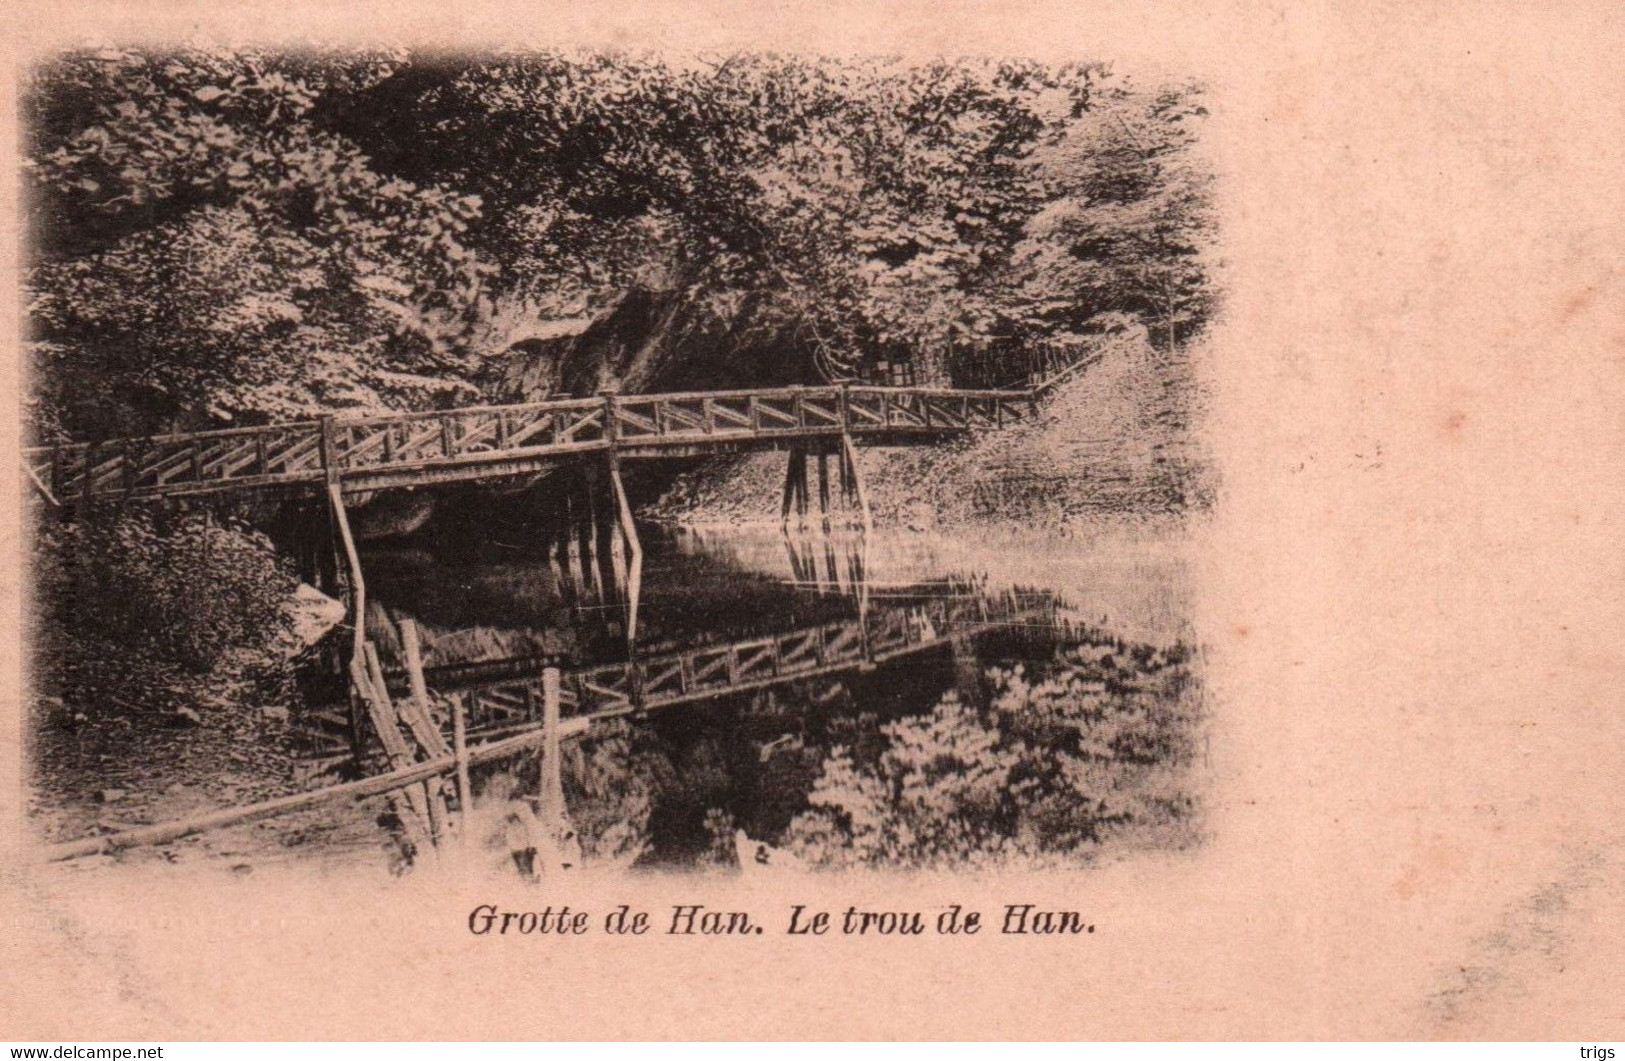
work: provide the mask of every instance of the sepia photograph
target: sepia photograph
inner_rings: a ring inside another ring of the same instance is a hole
[[[29,197],[29,441],[36,631],[28,725],[34,823],[56,858],[103,869],[150,858],[248,873],[268,862],[351,863],[402,873],[445,862],[540,879],[555,873],[1083,865],[1102,855],[1201,843],[1201,665],[1191,631],[1181,547],[1213,495],[1213,474],[1191,429],[1204,404],[1190,364],[1220,301],[1203,89],[1089,62],[547,52],[469,53],[102,48],[55,55],[32,69],[22,98]]]

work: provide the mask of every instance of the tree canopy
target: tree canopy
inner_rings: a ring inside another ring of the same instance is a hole
[[[948,379],[954,348],[1012,346],[1138,318],[1172,344],[1199,328],[1210,309],[1208,179],[1194,153],[1202,104],[1193,85],[1141,87],[1099,65],[983,60],[923,63],[747,54],[677,59],[607,53],[424,54],[401,51],[310,53],[104,49],[66,54],[33,70],[23,99],[33,256],[27,275],[35,370],[34,431],[45,440],[306,416],[322,410],[431,408],[532,396],[535,391],[839,378],[880,353],[911,358],[926,378]]]

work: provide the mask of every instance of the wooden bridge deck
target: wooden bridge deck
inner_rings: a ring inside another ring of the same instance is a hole
[[[878,664],[1000,628],[1053,623],[1056,608],[1052,593],[1024,592],[990,600],[978,597],[937,598],[907,605],[874,607],[864,616],[768,636],[653,655],[636,660],[565,670],[561,676],[561,696],[567,718],[606,719]],[[464,696],[471,736],[499,736],[540,723],[543,706],[543,671],[558,661],[536,655],[425,667],[425,683],[438,696]],[[350,747],[347,717],[341,711],[313,712],[302,732],[313,757],[347,755]],[[408,676],[399,672],[387,678],[392,694],[408,693]]]
[[[320,488],[335,484],[344,493],[533,473],[586,453],[609,452],[621,458],[692,456],[754,448],[780,448],[843,436],[885,444],[927,442],[965,431],[999,428],[1032,417],[1038,392],[832,386],[602,397],[359,418],[338,418],[246,428],[32,448],[23,453],[28,472],[59,503],[197,495],[225,491]]]

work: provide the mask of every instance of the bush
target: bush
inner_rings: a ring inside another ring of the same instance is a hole
[[[808,799],[809,809],[792,820],[782,843],[808,864],[830,867],[866,864],[913,868],[1067,864],[1087,859],[1106,841],[1181,843],[1193,836],[1195,806],[1185,771],[1192,758],[1195,719],[1183,651],[1103,645],[1062,660],[1044,680],[1030,683],[1022,668],[991,670],[995,702],[979,711],[948,692],[930,714],[903,718],[880,727],[886,742],[877,755],[863,755],[839,746],[830,753]]]
[[[219,524],[198,513],[172,517],[133,511],[103,518],[96,516],[44,529],[35,542],[36,687],[43,694],[59,698],[66,707],[90,716],[174,710],[194,701],[206,687],[199,681],[228,661],[261,662],[280,656],[290,625],[284,607],[295,585],[267,537],[241,524]]]

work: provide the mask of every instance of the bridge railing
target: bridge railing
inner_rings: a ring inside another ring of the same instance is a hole
[[[424,467],[468,460],[478,462],[497,456],[592,448],[606,439],[604,402],[596,399],[574,399],[508,406],[497,406],[325,422],[331,447],[330,458],[341,472]]]
[[[681,442],[734,437],[746,438],[801,434],[810,431],[839,431],[844,422],[841,387],[794,387],[777,389],[621,396],[613,400],[619,442],[634,444],[658,441]]]
[[[25,459],[36,476],[56,497],[89,500],[99,495],[155,494],[250,486],[320,478],[322,472],[321,433],[318,423],[289,424],[72,444],[25,451]]]
[[[504,460],[558,455],[616,446],[645,448],[834,434],[891,435],[996,428],[1028,417],[1033,403],[1029,392],[832,386],[583,398],[443,411],[345,418],[28,449],[23,453],[28,470],[58,501],[86,501],[101,496],[138,497],[321,482],[324,478],[356,476],[380,486],[428,469],[494,464]]]
[[[849,391],[848,402],[851,429],[854,433],[957,430],[1000,427],[1026,419],[1032,414],[1030,396],[1020,391],[969,391],[916,388],[901,390],[882,388],[852,387]]]

